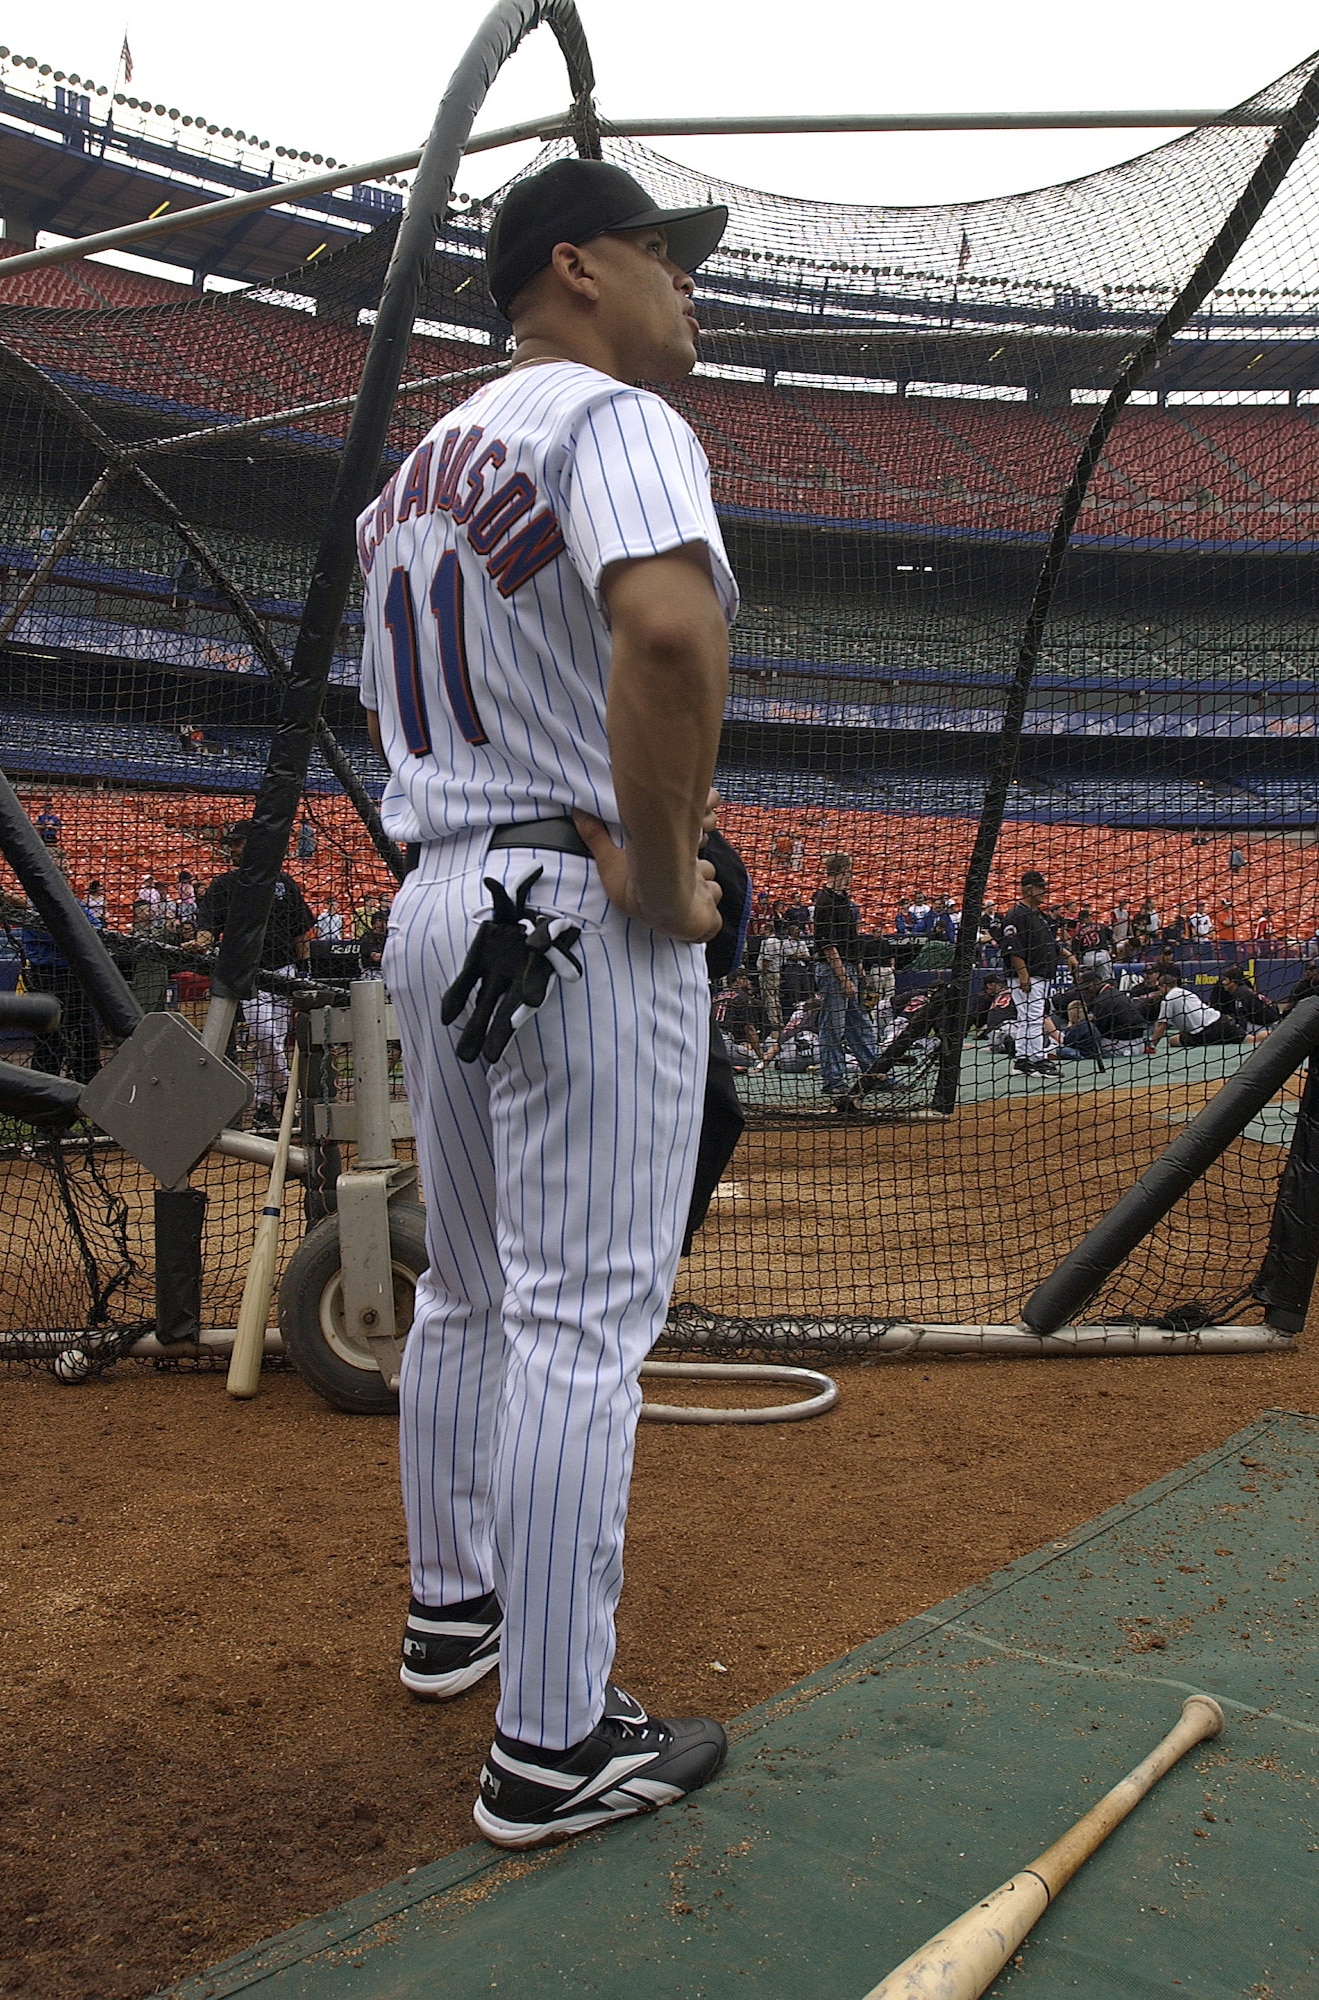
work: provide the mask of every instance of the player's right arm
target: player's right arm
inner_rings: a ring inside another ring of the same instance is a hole
[[[603,822],[586,813],[573,815],[598,864],[605,890],[616,907],[670,935],[693,942],[709,941],[720,930],[719,893],[711,864],[698,858],[728,685],[728,625],[715,590],[704,544],[689,544],[663,554],[613,563],[602,575],[601,592],[610,621],[612,645],[606,716],[612,780],[625,835],[624,848],[615,847]]]
[[[196,929],[193,941],[195,948],[204,951],[211,949],[218,935],[222,935],[227,913],[226,903],[219,889],[219,877],[202,894],[196,905]]]
[[[856,997],[856,986],[835,945],[825,946],[822,953],[824,961],[839,981],[845,996],[850,999]]]

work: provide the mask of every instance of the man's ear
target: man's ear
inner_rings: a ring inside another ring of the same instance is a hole
[[[565,242],[555,245],[549,267],[560,284],[575,298],[595,300],[599,295],[598,265],[588,247]]]

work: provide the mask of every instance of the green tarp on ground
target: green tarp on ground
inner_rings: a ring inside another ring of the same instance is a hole
[[[1249,1043],[1182,1050],[1164,1041],[1155,1056],[1110,1056],[1102,1070],[1092,1061],[1060,1060],[1047,1076],[1019,1076],[1010,1056],[992,1054],[983,1042],[970,1043],[963,1049],[958,1100],[961,1104],[1053,1094],[1073,1097],[1106,1091],[1165,1092],[1186,1086],[1214,1083],[1235,1073],[1254,1051]],[[746,1107],[756,1112],[821,1114],[822,1096],[818,1072],[795,1076],[773,1068],[741,1074],[737,1079],[739,1096]],[[1273,1121],[1248,1127],[1248,1135],[1268,1143],[1288,1144],[1295,1121],[1294,1109],[1276,1104],[1262,1117]],[[919,1103],[928,1104],[931,1070],[913,1065],[895,1072],[898,1084],[915,1090]],[[881,1119],[886,1113],[883,1097],[867,1097],[867,1111]]]
[[[1240,2000],[1315,2000],[1319,1993],[1319,1615],[1319,1419],[1275,1412],[1132,1500],[850,1655],[737,1722],[726,1775],[689,1803],[537,1857],[502,1857],[474,1846],[174,1988],[171,2000],[255,1993],[268,2000],[464,2000],[499,1992],[520,2000],[572,1995],[628,2000],[859,2000],[895,1962],[1046,1846],[1167,1733],[1188,1691],[1212,1692],[1226,1710],[1227,1730],[1179,1765],[1082,1869],[990,1992],[1017,2000],[1135,2000],[1148,1995]]]

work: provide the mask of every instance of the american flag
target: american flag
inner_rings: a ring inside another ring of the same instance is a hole
[[[964,229],[961,236],[957,268],[959,279],[965,269],[971,254],[971,246],[969,238]]]
[[[133,76],[133,60],[131,50],[125,33],[122,44],[120,59],[120,63],[125,83],[131,83]]]

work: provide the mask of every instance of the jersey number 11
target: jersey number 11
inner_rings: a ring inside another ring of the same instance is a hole
[[[428,593],[429,606],[434,618],[441,680],[458,729],[467,742],[477,746],[489,741],[474,704],[467,663],[464,628],[463,583],[457,551],[450,550],[441,557]],[[400,720],[407,749],[415,757],[427,756],[432,748],[424,685],[422,679],[416,615],[406,569],[400,566],[393,569],[384,599],[384,617],[391,641]]]

